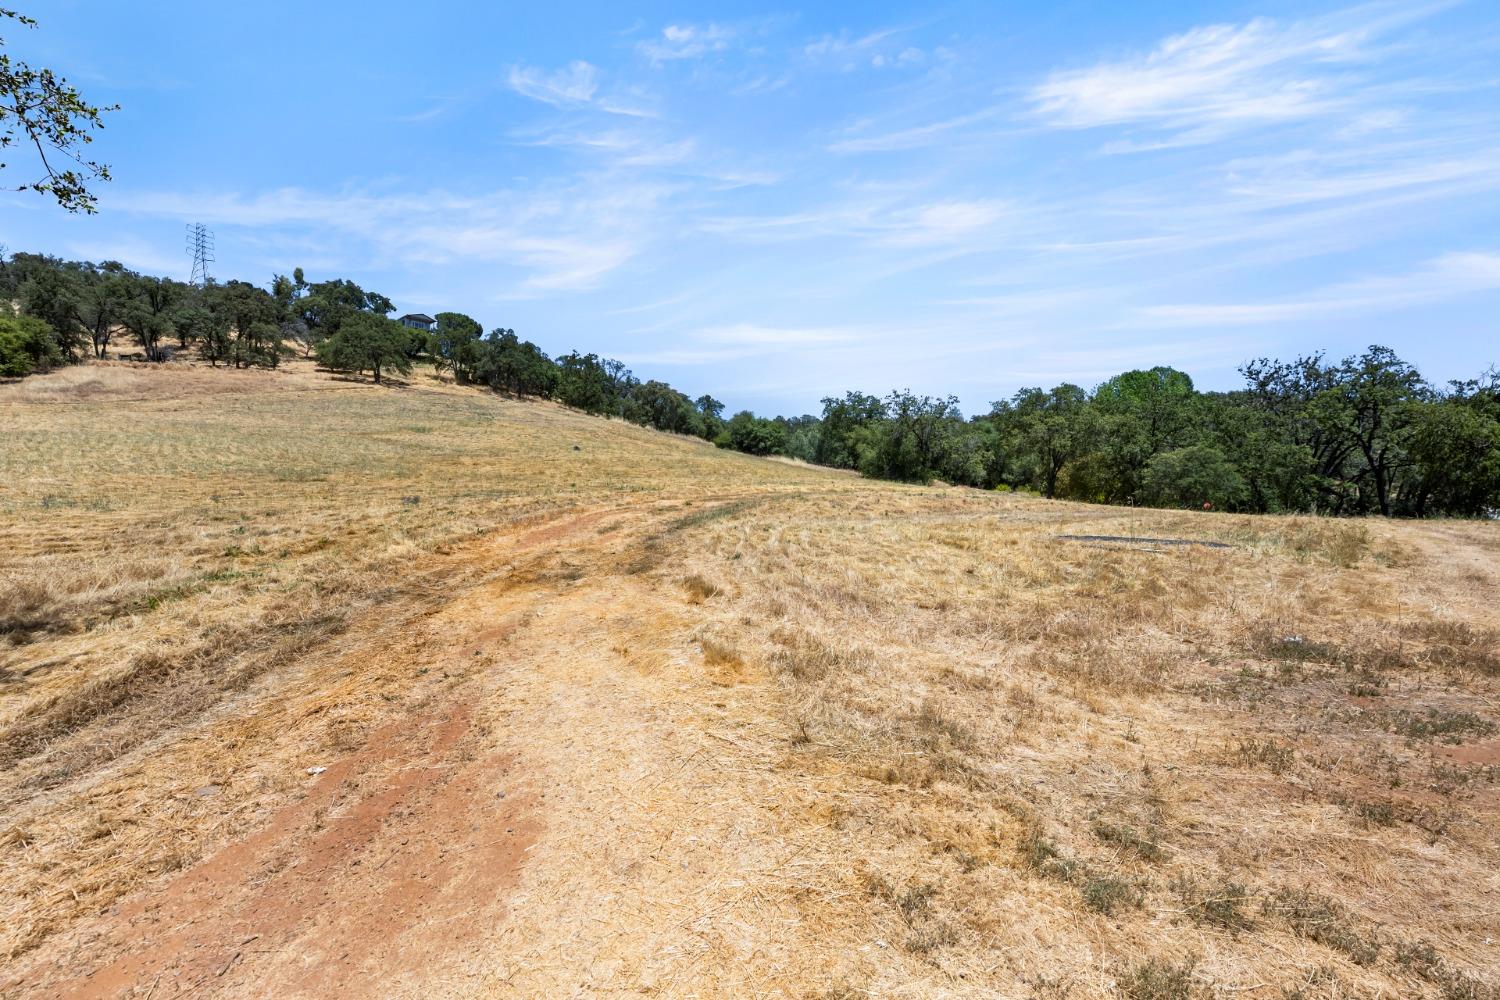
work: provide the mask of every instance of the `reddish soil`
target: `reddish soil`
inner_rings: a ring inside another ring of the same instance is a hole
[[[385,995],[384,984],[392,970],[433,970],[434,963],[457,953],[504,918],[506,897],[541,826],[532,797],[514,787],[513,760],[479,754],[469,710],[461,705],[384,728],[362,749],[313,778],[306,796],[280,810],[254,835],[233,844],[154,891],[103,917],[58,964],[5,988],[36,996],[79,998],[218,993],[237,996],[335,995],[342,997]]]
[[[1464,745],[1442,746],[1436,751],[1442,756],[1456,763],[1485,766],[1500,766],[1500,738]]]

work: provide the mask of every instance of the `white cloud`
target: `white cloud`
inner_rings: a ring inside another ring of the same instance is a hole
[[[884,29],[853,38],[846,32],[836,35],[826,35],[804,46],[803,52],[808,57],[816,60],[832,56],[841,57],[853,53],[861,53],[870,49],[897,33],[897,29]]]
[[[829,145],[828,151],[848,153],[909,150],[929,146],[944,139],[947,134],[966,127],[999,117],[1004,111],[998,107],[992,107],[975,112],[924,125],[871,136],[861,136],[840,140]]]
[[[800,349],[823,350],[861,343],[869,343],[877,335],[875,331],[843,326],[809,327],[778,327],[749,323],[735,324],[690,329],[677,337],[682,343],[663,349],[633,353],[621,358],[628,363],[690,366],[718,364],[755,358],[777,356]]]
[[[191,270],[189,260],[185,253],[173,253],[145,239],[129,236],[113,240],[74,243],[69,246],[69,252],[77,257],[100,263],[107,261],[116,261],[131,269],[147,274],[162,275],[185,274]]]
[[[1170,326],[1234,326],[1292,322],[1334,315],[1397,308],[1446,300],[1470,294],[1500,291],[1500,253],[1478,252],[1453,252],[1434,258],[1408,273],[1382,276],[1332,286],[1311,295],[1272,302],[1254,303],[1160,305],[1141,309],[1141,317],[1149,323]]]
[[[443,101],[420,111],[394,116],[392,120],[405,124],[418,124],[435,120],[452,110],[454,106],[454,101]]]
[[[653,63],[657,64],[667,61],[699,58],[709,54],[725,51],[738,32],[728,26],[711,22],[703,25],[681,24],[671,24],[663,29],[659,38],[644,40],[638,43],[637,49]]]
[[[956,200],[913,203],[901,196],[877,196],[861,201],[850,201],[820,210],[779,216],[742,216],[705,219],[699,226],[704,231],[752,241],[789,241],[833,237],[851,237],[888,247],[989,245],[991,241],[979,239],[1012,212],[1010,204],[994,199]]]
[[[992,200],[974,201],[945,201],[923,205],[899,214],[891,221],[886,237],[889,242],[910,245],[928,245],[959,242],[974,238],[997,223],[1005,216],[1007,208],[1003,203]]]
[[[513,90],[524,96],[559,107],[575,106],[589,103],[598,89],[598,71],[593,65],[581,60],[575,60],[563,68],[550,73],[542,69],[518,66],[512,67],[509,74],[509,84]]]
[[[539,238],[503,231],[494,235],[507,242],[508,252],[533,273],[523,281],[523,290],[534,291],[578,290],[596,287],[607,274],[623,266],[635,256],[640,247],[628,240],[602,241],[574,235],[563,235],[546,238]]]
[[[1113,124],[1160,122],[1182,129],[1213,123],[1268,121],[1304,117],[1327,110],[1334,99],[1323,82],[1297,74],[1294,66],[1313,54],[1306,43],[1275,29],[1269,21],[1257,20],[1241,27],[1221,25],[1196,29],[1164,41],[1155,51],[1143,58],[1054,73],[1029,95],[1038,113],[1054,125],[1071,128],[1088,128]]]
[[[259,239],[295,243],[314,230],[333,230],[340,241],[375,264],[406,266],[482,261],[515,268],[518,274],[508,295],[596,287],[610,273],[636,258],[654,238],[658,207],[671,192],[663,185],[605,177],[528,190],[504,190],[466,197],[440,191],[394,194],[367,192],[321,194],[291,187],[251,197],[228,194],[194,195],[166,192],[113,196],[110,206],[115,210],[182,220],[210,219],[217,228],[242,228]]]
[[[1208,140],[1237,129],[1314,117],[1352,108],[1362,83],[1350,70],[1377,57],[1369,43],[1393,28],[1430,13],[1441,4],[1417,5],[1398,10],[1379,4],[1356,8],[1321,18],[1282,24],[1262,17],[1240,25],[1220,24],[1200,27],[1166,38],[1150,53],[1053,73],[1027,95],[1035,114],[1056,128],[1083,129],[1114,125],[1156,127],[1170,134],[1165,140],[1113,143],[1107,151],[1130,152]]]
[[[916,66],[926,61],[927,55],[921,48],[909,45],[902,47],[893,40],[907,31],[903,27],[879,30],[856,36],[846,32],[825,35],[803,47],[802,54],[811,63],[830,66],[846,72],[866,67],[878,68],[900,68]]]
[[[898,67],[908,67],[920,65],[926,62],[927,56],[924,51],[915,47],[909,46],[892,55],[877,54],[871,58],[871,65],[877,68]]]
[[[1361,197],[1404,189],[1500,186],[1500,149],[1479,151],[1475,155],[1439,158],[1432,149],[1420,147],[1413,150],[1360,148],[1329,155],[1304,150],[1280,156],[1234,161],[1228,165],[1228,193],[1253,200],[1260,207],[1283,206],[1299,203]]]
[[[754,356],[756,352],[732,348],[718,349],[667,348],[654,351],[627,351],[619,354],[619,360],[632,365],[705,366],[741,360]]]
[[[721,327],[709,328],[698,331],[695,335],[700,340],[718,344],[770,347],[847,342],[858,339],[858,332],[843,327],[807,327],[793,328],[771,327],[750,323],[740,323]]]
[[[628,129],[613,129],[599,132],[578,132],[560,131],[548,133],[537,138],[523,141],[528,145],[575,149],[607,156],[616,166],[647,167],[680,165],[693,158],[697,150],[696,139],[660,140]]]

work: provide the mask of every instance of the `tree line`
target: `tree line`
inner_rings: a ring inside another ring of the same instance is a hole
[[[1072,384],[1024,389],[967,419],[954,399],[896,391],[881,397],[855,392],[823,399],[821,415],[767,418],[745,410],[725,418],[723,404],[709,395],[691,397],[661,381],[638,379],[622,362],[576,351],[554,358],[507,328],[489,331],[463,313],[439,312],[434,332],[411,329],[390,318],[391,300],[343,278],[309,283],[300,268],[261,287],[241,280],[201,287],[132,272],[116,262],[97,264],[19,253],[0,261],[0,324],[0,375],[19,375],[105,354],[123,335],[143,360],[164,360],[171,352],[193,348],[211,365],[275,367],[287,355],[302,354],[335,371],[369,373],[375,383],[427,363],[457,381],[515,395],[542,398],[755,455],[782,455],[885,479],[1034,491],[1044,496],[1101,503],[1256,512],[1306,511],[1333,514],[1494,516],[1500,509],[1500,374],[1493,369],[1474,379],[1434,387],[1411,365],[1381,346],[1336,362],[1319,353],[1289,361],[1258,359],[1243,365],[1244,387],[1226,392],[1199,392],[1187,374],[1168,367],[1125,372],[1090,390]]]
[[[1335,363],[1319,353],[1287,361],[1259,358],[1240,367],[1245,386],[1228,392],[1198,392],[1187,374],[1168,367],[1124,372],[1089,391],[1077,385],[1026,388],[966,421],[954,399],[895,392],[881,399],[855,392],[823,400],[822,416],[785,422],[782,451],[820,464],[857,469],[866,475],[909,481],[940,480],[979,487],[1033,490],[1043,496],[1100,503],[1272,513],[1493,516],[1500,512],[1500,373],[1492,369],[1479,377],[1435,388],[1389,348],[1377,346]]]

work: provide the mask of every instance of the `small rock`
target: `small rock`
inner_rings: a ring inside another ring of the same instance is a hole
[[[314,766],[306,769],[306,774],[314,776],[319,775],[325,772],[327,768],[323,766]]]
[[[581,447],[577,444],[573,444],[573,450],[576,451],[581,451]]]

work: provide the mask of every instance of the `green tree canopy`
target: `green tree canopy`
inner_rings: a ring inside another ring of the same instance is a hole
[[[13,59],[3,51],[4,39],[0,37],[0,157],[8,157],[10,148],[29,144],[36,152],[42,176],[12,189],[21,191],[30,190],[52,197],[69,212],[95,213],[97,200],[87,186],[94,180],[109,180],[108,166],[84,157],[83,148],[94,141],[91,132],[103,128],[103,114],[118,108],[91,106],[67,81],[49,68],[34,68],[24,61]],[[29,29],[37,22],[13,10],[0,7],[0,24],[9,21]],[[9,165],[0,161],[0,170]]]
[[[318,358],[326,366],[337,371],[371,372],[375,383],[380,384],[385,373],[409,374],[412,367],[406,352],[408,332],[400,323],[375,313],[361,312],[349,316],[340,324],[338,332],[319,345]]]
[[[0,376],[19,377],[38,372],[45,372],[64,361],[64,357],[57,344],[53,329],[45,322],[32,316],[14,316],[0,310]]]
[[[480,356],[479,343],[484,331],[479,322],[464,314],[455,312],[439,312],[436,317],[436,328],[429,338],[428,349],[436,368],[440,371],[445,369],[453,372],[456,382],[467,383],[474,380],[476,367]]]
[[[248,282],[232,280],[223,285],[211,287],[207,296],[208,307],[230,337],[222,358],[237,367],[261,366],[274,368],[279,363],[282,313],[275,298],[263,288]]]
[[[1143,500],[1150,505],[1166,507],[1234,509],[1241,504],[1246,494],[1244,481],[1231,462],[1217,449],[1207,445],[1195,445],[1160,453],[1152,458],[1146,467],[1141,492]]]
[[[736,413],[728,422],[724,434],[726,444],[734,449],[754,455],[770,455],[782,452],[785,444],[785,429],[772,420],[756,416],[748,410]]]

